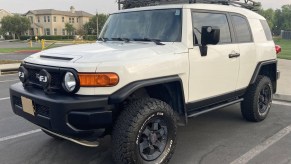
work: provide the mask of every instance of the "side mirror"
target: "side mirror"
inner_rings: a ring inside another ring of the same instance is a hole
[[[206,56],[207,55],[207,51],[208,49],[207,45],[212,44],[210,45],[215,45],[219,43],[220,39],[220,28],[215,26],[204,26],[202,27],[201,38],[201,42],[200,51],[202,56]]]

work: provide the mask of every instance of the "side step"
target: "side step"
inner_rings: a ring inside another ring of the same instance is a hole
[[[188,117],[193,117],[206,113],[216,110],[232,105],[240,102],[244,100],[243,98],[239,99],[233,101],[218,105],[219,106],[215,106],[208,108],[204,108],[192,111],[189,111],[188,113]]]
[[[89,141],[78,139],[80,140],[71,138],[55,133],[50,131],[46,129],[41,129],[51,134],[59,137],[72,142],[83,146],[90,147],[97,147],[99,146],[99,142],[97,141]]]

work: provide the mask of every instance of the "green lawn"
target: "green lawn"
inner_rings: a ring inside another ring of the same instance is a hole
[[[37,47],[34,47],[30,48],[0,48],[0,53],[14,53],[19,51],[23,51],[36,50],[41,50],[41,48]]]
[[[21,61],[15,60],[0,60],[0,65],[3,64],[10,64],[17,63],[21,63]]]
[[[282,49],[282,51],[278,56],[278,58],[282,59],[286,59],[291,60],[291,40],[286,40],[278,38],[274,38],[274,41],[276,45],[280,45]]]

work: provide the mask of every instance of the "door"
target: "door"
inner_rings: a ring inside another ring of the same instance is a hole
[[[235,44],[233,32],[229,24],[229,17],[226,13],[222,13],[218,12],[217,13],[209,12],[201,12],[193,11],[192,14],[193,34],[194,32],[193,40],[194,48],[189,50],[190,73],[189,76],[189,102],[194,102],[207,99],[212,98],[218,97],[235,91],[238,78],[239,68],[239,49],[237,44]],[[201,56],[199,46],[201,43],[201,30],[202,26],[215,26],[220,28],[220,42],[216,45],[208,45],[208,52],[207,56]]]

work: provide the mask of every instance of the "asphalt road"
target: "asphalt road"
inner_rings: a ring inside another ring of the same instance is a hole
[[[10,53],[8,54],[0,54],[0,60],[22,60],[31,55],[31,53],[16,53],[12,54],[14,53]]]
[[[178,144],[174,155],[170,163],[175,164],[224,164],[231,163],[236,164],[240,163],[262,164],[291,164],[291,108],[290,104],[280,105],[276,102],[273,106],[269,116],[264,122],[258,123],[250,123],[243,120],[240,113],[239,105],[236,105],[206,114],[189,120],[189,124],[185,127],[179,127],[178,132]],[[15,82],[17,78],[14,74],[13,76],[0,76],[0,163],[3,164],[67,164],[113,164],[111,156],[111,142],[109,136],[101,140],[101,146],[97,148],[89,148],[77,145],[68,141],[58,141],[51,138],[38,130],[40,128],[33,125],[27,121],[13,114],[10,105],[10,100],[5,98],[9,97],[8,87]]]

